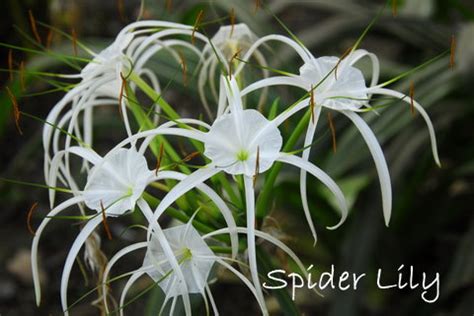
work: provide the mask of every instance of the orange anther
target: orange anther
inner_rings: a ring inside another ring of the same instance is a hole
[[[160,145],[159,155],[158,156],[156,165],[155,170],[155,176],[159,175],[158,174],[159,169],[160,169],[164,152],[164,147],[162,142]]]
[[[109,240],[112,240],[112,235],[109,226],[107,222],[106,214],[106,210],[105,209],[102,201],[100,201],[102,220],[104,227],[106,233]]]
[[[331,112],[328,112],[328,118],[329,126],[331,131],[332,137],[332,144],[333,152],[336,153],[337,147],[336,137],[336,133],[333,121]]]
[[[35,234],[35,232],[31,224],[31,221],[34,210],[37,208],[38,204],[36,201],[30,208],[27,214],[27,227],[29,232],[34,236]]]
[[[35,18],[34,17],[33,13],[30,9],[28,12],[29,16],[29,18],[31,29],[36,40],[40,45],[42,43],[41,38],[38,32],[38,31]]]

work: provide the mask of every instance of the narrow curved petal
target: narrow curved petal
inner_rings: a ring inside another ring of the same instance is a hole
[[[210,187],[203,183],[196,185],[197,190],[198,189],[208,196],[216,206],[217,206],[225,220],[228,227],[231,240],[232,254],[232,258],[236,257],[238,250],[238,238],[236,230],[236,223],[234,219],[231,211],[223,199]],[[182,181],[186,179],[187,175],[178,172],[172,171],[163,171],[158,174],[157,179],[173,179]]]
[[[293,86],[305,89],[305,87],[298,78],[296,78],[289,76],[275,76],[259,80],[249,85],[242,90],[241,94],[244,96],[254,91],[271,86],[281,85],[286,86]]]
[[[339,227],[346,219],[348,214],[348,209],[346,201],[344,196],[341,190],[335,182],[321,169],[297,156],[285,154],[282,154],[278,160],[279,161],[293,165],[297,167],[306,171],[311,174],[319,180],[332,192],[335,197],[340,209],[341,213],[341,218],[338,224],[331,227],[326,227],[329,229],[335,229]]]
[[[388,226],[390,220],[392,207],[392,192],[390,176],[387,164],[382,150],[375,136],[370,128],[364,120],[358,114],[348,111],[340,111],[350,119],[359,130],[367,145],[374,160],[379,179],[382,197],[383,213],[386,225]]]
[[[310,98],[306,98],[301,101],[300,101],[291,107],[286,109],[285,111],[281,113],[271,121],[277,126],[280,125],[292,116],[301,110],[310,106]]]
[[[148,242],[140,242],[135,244],[127,246],[119,251],[110,259],[105,268],[102,276],[103,280],[102,289],[102,293],[107,293],[108,280],[108,276],[113,266],[119,259],[128,254],[134,251],[139,249],[146,248],[148,244],[146,243]],[[104,306],[106,313],[109,313],[108,305],[107,300],[107,295],[103,295],[103,300]]]
[[[206,290],[207,296],[208,296],[211,303],[211,306],[213,310],[213,314],[216,316],[219,316],[219,313],[213,296],[209,286],[207,284],[205,288]]]
[[[127,294],[129,290],[133,285],[141,276],[145,274],[145,272],[141,269],[137,269],[131,276],[127,281],[122,291],[120,298],[119,304],[120,316],[124,316],[124,305]],[[106,312],[108,315],[108,310]]]
[[[90,236],[97,226],[101,224],[102,220],[102,216],[97,216],[88,221],[75,240],[69,252],[65,262],[61,279],[61,302],[63,311],[66,316],[69,315],[67,299],[67,291],[70,274],[75,260],[81,248],[86,241],[89,236]]]
[[[179,128],[166,128],[158,127],[158,128],[137,133],[123,140],[110,151],[116,150],[143,138],[150,137],[152,138],[156,136],[162,135],[175,136],[179,136],[193,139],[201,142],[205,142],[205,133],[198,130],[194,130]]]
[[[259,47],[267,42],[272,41],[278,41],[286,44],[295,50],[296,53],[301,57],[304,62],[310,61],[312,57],[311,53],[304,47],[299,44],[293,40],[285,36],[274,34],[268,35],[261,38],[252,45],[242,59],[244,61],[248,61],[253,54]],[[242,70],[246,63],[242,62],[236,70],[233,76],[237,76]]]
[[[229,264],[222,259],[218,258],[217,257],[216,261],[230,271],[242,281],[249,289],[255,297],[256,298],[261,310],[263,315],[267,316],[268,312],[266,308],[265,302],[258,293],[254,285],[241,273]]]
[[[208,166],[203,168],[199,169],[191,174],[181,181],[168,192],[157,207],[153,214],[152,218],[149,219],[150,223],[155,223],[159,218],[166,210],[169,207],[178,199],[182,196],[189,191],[193,189],[198,185],[204,182],[220,171],[219,169],[212,166]],[[153,227],[153,225],[150,225],[148,233],[148,238],[150,238]]]
[[[39,274],[38,267],[38,247],[40,238],[43,231],[47,225],[51,220],[54,216],[71,206],[82,202],[84,197],[74,197],[60,204],[49,212],[46,217],[45,217],[36,231],[32,242],[31,251],[31,258],[32,274],[35,291],[36,301],[37,306],[39,306],[41,301],[41,290]]]
[[[316,232],[311,216],[307,199],[307,184],[306,180],[307,176],[307,172],[303,169],[301,169],[300,174],[300,194],[302,202],[303,209],[308,223],[314,239],[314,246],[317,241],[317,236]],[[306,148],[312,144],[314,136],[319,119],[321,111],[321,106],[316,106],[314,110],[313,117],[309,124],[307,129],[303,147],[307,149],[305,149],[302,154],[302,159],[308,162],[310,154],[311,147]]]
[[[372,64],[372,71],[371,82],[370,87],[374,86],[378,83],[380,72],[380,64],[377,56],[374,54],[362,49],[358,49],[351,54],[351,56],[348,56],[349,64],[351,66],[352,66],[358,62],[358,61],[367,56],[370,60]]]
[[[263,313],[266,314],[268,313],[264,302],[264,298],[258,274],[257,260],[256,256],[255,233],[255,194],[253,186],[253,179],[247,176],[244,176],[245,195],[246,201],[246,207],[247,229],[248,230],[247,237],[247,242],[249,263],[251,274],[252,279],[256,290],[257,295],[263,303]]]
[[[429,116],[423,107],[415,100],[413,101],[413,105],[423,118],[428,128],[431,144],[433,157],[437,165],[441,167],[440,159],[439,158],[437,145],[436,136],[433,125]],[[384,88],[375,88],[371,89],[367,89],[369,93],[389,96],[394,97],[400,99],[409,104],[410,104],[412,100],[407,96],[400,92]]]

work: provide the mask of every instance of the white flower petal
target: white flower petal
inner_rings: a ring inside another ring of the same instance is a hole
[[[256,252],[255,237],[255,194],[253,186],[253,181],[251,177],[244,176],[244,181],[246,204],[247,234],[247,247],[249,263],[251,275],[256,291],[257,296],[259,297],[262,302],[264,302],[264,298],[263,293],[261,287],[258,271]],[[263,314],[268,314],[265,303],[263,303]]]
[[[182,270],[165,235],[163,231],[158,223],[155,218],[156,212],[154,214],[148,204],[142,199],[138,200],[138,205],[148,220],[150,224],[149,229],[155,234],[158,241],[163,251],[164,259],[167,259],[174,274],[172,274],[173,278],[178,282],[177,286],[183,299],[186,315],[191,315],[191,305],[189,295],[188,287]],[[151,240],[155,235],[152,236],[148,235],[147,239]]]
[[[268,312],[266,307],[265,302],[258,293],[254,285],[241,273],[236,269],[222,259],[218,258],[217,257],[216,261],[223,266],[233,273],[236,276],[245,284],[255,297],[256,298],[261,310],[263,315],[268,315]]]
[[[437,145],[436,136],[433,125],[427,113],[421,105],[415,100],[413,100],[413,105],[423,118],[428,128],[431,144],[433,157],[437,165],[441,167],[441,163],[439,158]],[[369,94],[370,93],[384,95],[394,97],[403,101],[409,104],[411,103],[411,99],[407,96],[400,92],[388,89],[382,88],[375,88],[373,89],[368,89]]]
[[[69,252],[65,262],[61,279],[61,302],[63,311],[66,316],[69,315],[67,299],[67,291],[70,274],[72,267],[77,256],[81,248],[85,242],[88,237],[92,234],[96,227],[101,224],[102,220],[102,216],[97,216],[88,221],[75,240]]]
[[[306,134],[303,146],[305,149],[302,154],[302,159],[308,162],[310,154],[311,147],[305,148],[312,144],[318,121],[320,116],[321,110],[321,106],[316,106],[312,115],[312,118],[309,123]],[[317,234],[312,221],[307,199],[307,185],[306,180],[307,172],[303,169],[301,169],[300,174],[300,193],[304,212],[311,231],[314,239],[314,245],[317,241]]]
[[[102,293],[107,293],[108,283],[108,276],[112,268],[117,261],[124,256],[136,250],[141,249],[147,247],[148,243],[146,242],[140,242],[127,246],[119,251],[110,259],[105,268],[102,276],[103,280],[102,287]],[[103,295],[103,301],[105,310],[108,315],[109,312],[107,300],[108,295]],[[122,304],[119,305],[122,306]]]
[[[232,251],[232,258],[236,257],[238,250],[238,238],[236,230],[236,224],[231,211],[228,207],[224,200],[211,188],[204,183],[200,183],[195,187],[200,190],[210,198],[212,202],[216,205],[223,216],[229,229]],[[158,173],[157,179],[173,179],[182,181],[186,179],[187,175],[178,172],[170,171],[162,171]]]
[[[43,231],[49,222],[55,216],[59,213],[71,206],[82,202],[84,197],[74,197],[60,204],[50,211],[40,224],[36,231],[32,242],[31,251],[31,258],[32,274],[35,291],[36,303],[39,307],[41,300],[41,291],[39,274],[38,269],[38,247],[40,238]]]
[[[186,193],[213,176],[213,175],[217,174],[220,170],[212,166],[209,166],[199,169],[191,174],[181,181],[168,192],[157,207],[153,215],[149,220],[150,223],[155,223],[158,219],[166,210],[169,207],[178,199]],[[153,227],[150,225],[148,233],[148,238],[150,238]]]
[[[341,225],[346,219],[348,214],[348,209],[346,201],[343,194],[341,190],[335,182],[321,169],[297,156],[286,154],[282,154],[278,160],[279,161],[293,165],[306,171],[311,174],[319,180],[332,192],[335,197],[340,209],[341,213],[341,218],[338,224],[331,227],[326,227],[329,229],[335,229]]]
[[[144,156],[140,154],[134,149],[119,149],[116,151],[112,151],[102,159],[100,163],[96,164],[89,174],[87,183],[84,190],[85,203],[91,209],[101,212],[103,206],[107,215],[118,216],[134,208],[136,202],[140,197],[148,184],[152,172],[148,168],[146,160]]]
[[[128,291],[139,278],[147,272],[140,270],[142,269],[137,269],[131,276],[127,281],[123,288],[120,298],[119,305],[120,310],[119,315],[122,316],[124,315],[125,303],[125,301]],[[106,296],[108,295],[104,295],[104,297]]]
[[[359,130],[367,145],[373,157],[379,178],[382,197],[383,213],[386,225],[388,226],[391,217],[392,201],[392,196],[391,181],[386,161],[381,148],[374,134],[365,121],[357,114],[349,111],[340,111],[350,119]]]
[[[252,109],[242,111],[242,116],[240,122],[241,126],[237,126],[238,122],[234,119],[233,112],[223,115],[216,120],[209,131],[206,136],[204,155],[208,157],[214,164],[230,174],[244,174],[248,176],[253,176],[256,170],[257,160],[257,151],[259,155],[258,166],[259,164],[258,172],[261,173],[266,171],[272,166],[280,151],[282,146],[282,140],[281,133],[272,121],[268,121],[261,113]],[[240,133],[240,139],[236,139],[237,133]]]

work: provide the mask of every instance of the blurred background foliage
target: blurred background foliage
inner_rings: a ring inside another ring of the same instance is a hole
[[[474,308],[474,219],[472,215],[474,198],[474,91],[472,87],[474,76],[474,3],[469,0],[398,0],[396,18],[389,7],[362,43],[361,47],[377,54],[381,61],[382,82],[411,69],[450,48],[452,36],[456,38],[455,66],[451,68],[449,54],[391,87],[408,94],[410,84],[414,83],[416,99],[429,111],[438,137],[442,168],[438,168],[432,160],[427,130],[422,119],[411,114],[408,106],[397,102],[379,110],[379,115],[368,113],[364,115],[383,147],[391,173],[394,193],[394,209],[390,227],[384,227],[378,185],[372,159],[360,135],[343,117],[336,116],[337,151],[332,153],[328,121],[321,117],[318,142],[312,149],[312,159],[339,182],[353,205],[348,221],[335,232],[324,228],[338,220],[331,202],[315,181],[309,181],[310,204],[319,234],[318,244],[314,248],[300,205],[297,173],[291,169],[283,169],[274,191],[274,206],[262,227],[282,239],[309,264],[314,264],[319,272],[327,270],[335,263],[337,270],[365,273],[373,279],[378,268],[383,268],[388,279],[396,279],[398,267],[413,265],[419,279],[422,272],[441,274],[441,297],[434,305],[422,302],[419,289],[380,291],[373,282],[366,282],[356,291],[333,291],[322,298],[300,291],[296,310],[284,305],[285,299],[276,295],[268,300],[273,314],[293,314],[346,316],[357,315],[473,315]],[[0,186],[1,211],[0,216],[0,315],[46,315],[59,313],[58,275],[65,256],[64,237],[71,241],[70,225],[54,225],[44,239],[43,261],[46,295],[42,308],[36,310],[29,272],[28,254],[31,238],[26,228],[26,214],[35,200],[44,211],[48,207],[46,191],[1,181]],[[74,30],[80,39],[96,50],[107,45],[123,25],[136,19],[140,11],[140,1],[50,0],[3,0],[1,4],[0,42],[34,49],[36,45],[20,32],[32,37],[28,14],[30,9],[38,21],[46,22],[68,33]],[[377,13],[384,1],[368,0],[272,0],[265,3],[305,44],[316,56],[329,55],[339,56],[351,45]],[[18,134],[12,116],[10,99],[4,88],[7,84],[19,100],[21,110],[44,118],[62,93],[40,94],[52,88],[49,82],[31,75],[10,80],[8,72],[2,72],[0,103],[0,177],[42,183],[41,123],[25,117],[20,120],[23,136]],[[228,17],[219,22],[227,24],[229,13],[233,8],[238,22],[246,22],[257,35],[285,32],[272,15],[261,9],[257,11],[255,1],[188,1],[146,0],[142,17],[193,24],[199,11],[205,10],[205,21]],[[216,300],[223,315],[255,314],[256,310],[252,297],[239,283],[225,278],[215,285]],[[15,51],[13,55],[14,68],[18,68],[24,60],[28,69],[68,72],[77,72],[74,68],[46,55]],[[179,104],[179,113],[196,113],[202,109],[196,96],[176,80],[165,95],[171,104]],[[274,67],[297,70],[301,62],[285,47],[271,47],[268,63]],[[104,143],[117,138],[109,130],[120,126],[117,115],[103,115],[98,135]],[[154,313],[159,294],[152,294],[127,308],[134,314]],[[161,60],[156,66],[164,83],[171,79],[180,65]],[[55,34],[52,39],[53,51],[73,55],[73,43]],[[85,282],[78,272],[71,293],[78,296],[84,292]],[[74,311],[78,315],[95,315],[98,311],[85,302]],[[0,48],[2,69],[8,69],[8,48]],[[286,101],[297,97],[294,91],[286,91],[279,104],[282,110]],[[278,253],[273,253],[271,265],[281,266],[284,261]],[[205,31],[211,35],[220,26],[217,22],[206,25]],[[269,105],[281,91],[269,89]],[[47,28],[39,27],[39,34],[45,41],[48,36]],[[119,232],[126,226],[113,222],[113,228]],[[282,131],[287,134],[292,128],[291,124]]]

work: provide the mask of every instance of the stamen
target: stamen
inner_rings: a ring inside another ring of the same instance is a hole
[[[200,156],[202,154],[199,151],[195,151],[188,155],[186,157],[182,159],[182,162],[187,162],[195,158],[196,157]]]
[[[160,145],[159,154],[157,160],[157,162],[155,170],[155,176],[157,176],[160,168],[163,156],[164,151],[164,147],[162,142]]]
[[[261,0],[255,0],[255,9],[254,13],[256,13],[261,7]]]
[[[124,5],[124,4],[123,0],[117,0],[117,7],[120,19],[123,22],[125,22]]]
[[[75,28],[72,28],[71,32],[72,36],[72,41],[74,54],[77,58],[78,54],[78,50],[77,39],[77,34]]]
[[[260,151],[259,146],[257,146],[256,161],[255,172],[253,178],[253,187],[255,188],[257,178],[257,174],[258,176],[260,166],[259,165],[260,155]]]
[[[101,210],[102,220],[104,227],[106,233],[109,240],[112,240],[112,235],[109,227],[107,221],[106,215],[105,213],[106,211],[103,204],[102,199],[100,202]]]
[[[34,36],[37,42],[40,44],[42,43],[41,38],[38,32],[35,18],[34,17],[33,13],[30,9],[28,12],[29,16],[30,25]]]
[[[18,104],[17,100],[15,96],[12,92],[9,87],[6,87],[6,90],[9,97],[11,101],[13,109],[13,114],[16,126],[17,129],[20,135],[23,135],[23,133],[20,127],[20,113]]]
[[[230,13],[230,17],[231,31],[229,37],[230,38],[232,37],[235,27],[236,18],[235,13],[235,12],[234,8],[232,8]]]
[[[120,74],[120,75],[122,82],[119,95],[119,110],[120,116],[121,116],[123,120],[124,118],[122,110],[122,103],[125,91],[126,83],[126,79],[123,75],[121,71]]]
[[[410,82],[409,96],[410,98],[410,110],[413,116],[415,115],[414,98],[414,81]]]
[[[49,29],[47,36],[46,47],[49,50],[51,47],[54,36],[54,32],[53,29]]]
[[[397,17],[398,13],[398,9],[397,0],[392,0],[392,13],[393,17]]]
[[[30,234],[34,236],[35,235],[35,231],[32,226],[31,223],[32,216],[34,211],[37,207],[38,206],[38,202],[35,202],[30,208],[27,214],[27,227]]]
[[[239,48],[234,54],[231,58],[229,62],[229,76],[231,80],[232,78],[232,69],[233,71],[232,67],[234,59],[241,60],[239,59],[238,58],[238,57],[242,50],[242,48]]]
[[[310,103],[311,119],[313,125],[314,123],[314,110],[315,106],[314,93],[314,89],[313,85],[311,85],[310,96]]]
[[[170,12],[171,12],[172,8],[172,0],[166,0],[165,4],[166,8],[167,11]]]
[[[185,59],[184,56],[181,51],[178,51],[178,54],[180,59],[180,63],[182,68],[183,82],[184,86],[187,86],[187,64]]]
[[[26,90],[25,79],[25,62],[23,61],[21,61],[20,66],[20,84],[22,92],[24,92]]]
[[[337,148],[336,137],[336,133],[333,121],[331,112],[328,112],[328,118],[329,126],[331,131],[332,137],[332,144],[333,152],[336,153]]]
[[[14,77],[13,72],[13,53],[12,49],[9,49],[8,54],[8,63],[9,77],[10,81],[13,81]]]
[[[456,45],[456,43],[455,34],[451,36],[450,54],[450,68],[453,69],[455,64]]]
[[[196,19],[193,29],[192,34],[192,43],[194,46],[195,42],[195,33],[197,30],[202,19],[204,14],[204,10],[200,10],[200,11],[197,16]]]

